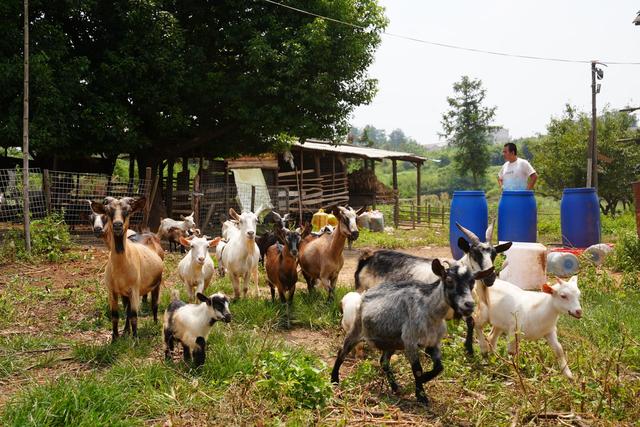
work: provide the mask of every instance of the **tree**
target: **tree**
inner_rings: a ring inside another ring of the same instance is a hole
[[[487,92],[482,87],[482,82],[478,79],[471,79],[467,76],[463,76],[460,82],[454,83],[453,87],[455,96],[446,98],[450,109],[443,114],[442,123],[444,132],[440,135],[448,139],[449,146],[457,148],[454,157],[456,171],[463,176],[471,174],[474,186],[478,187],[480,181],[489,165],[490,158],[489,151],[489,132],[496,128],[490,124],[495,115],[496,107],[482,107]]]
[[[547,128],[548,134],[531,146],[535,162],[534,166],[538,172],[541,190],[559,199],[565,188],[584,187],[586,180],[587,149],[591,126],[590,114],[578,111],[568,104],[564,113],[560,118],[552,118]],[[601,211],[605,214],[614,215],[618,203],[632,204],[631,183],[640,177],[640,145],[620,140],[631,137],[637,132],[632,129],[634,118],[630,114],[605,110],[597,119],[598,151],[601,156],[598,163],[598,193],[601,200]]]
[[[55,2],[32,0],[32,106],[31,141],[35,157],[79,157],[99,153],[109,157],[124,152],[135,153],[142,166],[152,165],[169,156],[177,157],[194,150],[217,156],[268,151],[285,137],[336,139],[346,133],[348,116],[355,106],[369,102],[376,92],[376,81],[365,74],[387,21],[375,0],[318,0],[305,7],[312,12],[352,23],[365,29],[350,27],[262,2],[231,0],[182,2],[177,0],[96,2],[91,0],[63,0]],[[6,0],[0,7],[0,112],[0,145],[18,146],[20,124],[21,30],[17,16],[21,16],[22,0]]]
[[[405,143],[407,139],[404,133],[401,129],[394,129],[389,135],[389,145],[392,147],[399,147]]]

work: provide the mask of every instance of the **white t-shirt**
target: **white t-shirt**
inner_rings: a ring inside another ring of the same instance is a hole
[[[526,190],[529,176],[536,172],[527,160],[518,157],[514,162],[505,162],[498,175],[503,181],[503,190]]]

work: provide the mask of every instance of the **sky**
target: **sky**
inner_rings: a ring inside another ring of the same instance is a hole
[[[590,64],[582,64],[538,61],[489,55],[444,48],[384,35],[368,73],[378,80],[378,93],[369,105],[356,107],[350,123],[358,127],[372,125],[390,132],[398,127],[421,144],[445,143],[440,136],[442,115],[447,109],[447,97],[453,95],[453,84],[464,75],[482,80],[486,92],[485,105],[498,107],[494,123],[508,129],[512,138],[532,136],[545,132],[551,117],[560,117],[568,103],[584,111],[591,111],[591,79]],[[640,27],[631,24],[640,8],[639,1],[619,0],[610,1],[574,0],[551,1],[475,0],[457,0],[446,2],[407,0],[379,0],[379,4],[385,7],[389,23],[386,32],[420,39],[478,49],[528,55],[559,58],[640,63]],[[604,68],[601,92],[597,97],[598,111],[604,106],[614,109],[640,105],[640,65],[611,65]]]

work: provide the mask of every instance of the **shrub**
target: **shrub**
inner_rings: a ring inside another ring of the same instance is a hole
[[[319,363],[316,359],[300,354],[294,354],[284,351],[271,351],[260,361],[259,371],[262,378],[258,382],[259,390],[271,399],[279,402],[281,409],[305,408],[312,409],[323,407],[332,394],[332,389],[328,381],[328,376],[324,372],[326,367],[318,368],[314,366]]]
[[[42,219],[31,221],[31,254],[26,253],[24,235],[22,230],[11,230],[6,234],[0,250],[0,259],[7,263],[16,259],[24,260],[43,259],[53,262],[64,260],[65,252],[71,245],[71,238],[66,224],[61,213],[54,213]]]
[[[640,272],[640,240],[635,233],[628,232],[620,235],[614,250],[607,259],[607,265],[617,271],[628,273],[635,273]]]

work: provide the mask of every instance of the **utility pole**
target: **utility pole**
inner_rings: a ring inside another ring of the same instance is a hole
[[[24,76],[23,81],[24,87],[23,110],[23,211],[25,239],[25,249],[29,254],[31,251],[31,245],[29,207],[29,15],[28,0],[24,0]]]
[[[600,90],[600,83],[596,84],[596,80],[601,80],[604,74],[602,69],[597,67],[597,65],[605,65],[594,60],[591,63],[591,72],[592,82],[591,86],[592,98],[592,118],[590,138],[589,142],[587,160],[587,179],[586,186],[596,188],[596,192],[598,186],[597,163],[597,120],[596,97]]]

